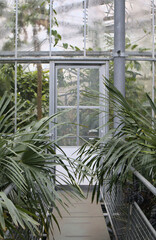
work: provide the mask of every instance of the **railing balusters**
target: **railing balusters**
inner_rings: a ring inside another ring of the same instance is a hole
[[[111,190],[108,191],[109,187],[109,180],[105,182],[104,188],[105,189],[100,192],[104,192],[103,201],[104,199],[105,206],[113,228],[112,227],[114,234],[115,232],[115,239],[120,240],[141,240],[145,239],[152,240],[156,240],[156,232],[152,225],[143,212],[138,204],[137,205],[136,199],[131,196],[126,198],[128,202],[126,202],[124,195],[129,194],[128,191],[125,194],[124,192],[121,185],[119,183],[113,186]],[[137,171],[133,168],[131,168],[132,173],[136,180],[138,185],[137,187],[133,186],[134,188],[135,194],[140,194],[139,189],[139,184],[143,184],[148,190],[149,192],[153,193],[154,196],[156,196],[156,188],[144,177]]]

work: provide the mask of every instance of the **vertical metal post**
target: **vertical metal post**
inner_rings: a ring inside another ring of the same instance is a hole
[[[52,46],[52,34],[53,20],[53,1],[55,0],[50,0],[50,24],[49,39],[49,54],[51,58]]]
[[[15,61],[15,82],[14,86],[15,88],[14,92],[15,96],[15,119],[14,123],[15,125],[14,130],[16,133],[17,127],[17,61]],[[15,58],[17,58],[17,54],[18,40],[18,0],[16,0],[15,13],[16,18],[15,21]]]
[[[49,85],[49,117],[50,117],[56,113],[56,82],[56,77],[55,62],[50,61],[50,68]],[[50,140],[52,143],[57,139],[57,130],[55,126],[55,119],[52,119],[49,123],[49,130],[50,136]],[[55,184],[56,176],[56,168],[55,166],[53,170],[54,178],[54,182]],[[55,149],[55,147],[53,143],[53,148]]]
[[[100,109],[99,107],[100,112],[99,117],[99,127],[100,125],[99,133],[99,137],[102,139],[107,133],[109,129],[108,125],[105,125],[108,123],[109,119],[109,100],[105,100],[109,97],[108,91],[103,83],[105,80],[105,79],[109,80],[109,61],[108,61],[104,64],[106,65],[102,65],[99,70],[99,103]],[[106,186],[103,185],[103,187],[101,191],[103,194],[103,196],[107,196],[104,194],[106,193],[105,190]],[[103,162],[103,158],[101,158],[101,163]],[[103,143],[104,145],[104,142]]]
[[[154,60],[155,56],[155,35],[154,37],[155,33],[155,21],[154,6],[154,0],[152,0],[152,7],[151,5],[152,9],[152,57]],[[156,62],[152,61],[152,101],[154,102],[155,95],[154,91],[155,85],[155,63]],[[154,118],[154,112],[152,109],[152,115]]]
[[[77,146],[79,146],[79,138],[80,134],[79,131],[80,117],[80,112],[79,114],[80,107],[79,109],[80,101],[80,68],[78,68],[77,71]]]
[[[109,128],[106,125],[109,119],[109,101],[105,100],[105,102],[103,102],[104,97],[106,100],[108,97],[108,91],[103,83],[105,77],[108,81],[109,79],[109,62],[106,62],[106,64],[101,66],[99,70],[99,92],[101,96],[101,97],[99,96],[100,113],[99,118],[99,124],[100,128],[99,137],[104,137],[104,135],[108,132]]]
[[[14,124],[15,124],[14,128],[14,132],[18,131],[17,130],[17,60],[15,63],[15,84],[14,85],[15,89],[14,90],[15,98],[14,102],[15,100],[14,104],[15,102],[15,117]]]
[[[117,89],[121,92],[124,97],[125,95],[125,0],[114,0],[114,84]],[[115,118],[114,127],[117,127],[119,123],[119,119]]]
[[[86,57],[86,38],[87,26],[86,22],[87,20],[86,16],[87,16],[86,10],[87,12],[87,2],[86,1],[88,0],[84,0],[84,57]]]
[[[55,64],[54,62],[50,62],[50,68],[49,85],[49,115],[50,117],[56,113],[55,100],[56,96],[55,89],[56,85],[55,80],[56,82],[55,71]],[[49,124],[50,134],[51,136],[50,137],[52,141],[54,141],[56,136],[55,135],[54,124],[54,120],[53,118],[53,123],[51,120]]]

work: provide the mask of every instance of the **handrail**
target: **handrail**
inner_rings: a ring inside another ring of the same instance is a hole
[[[146,224],[154,236],[156,237],[156,232],[152,225],[151,225],[149,221],[143,212],[140,208],[138,204],[135,202],[134,203],[134,204],[137,210],[146,223]]]
[[[127,239],[132,240],[135,235],[135,239],[143,239],[144,234],[146,235],[146,239],[154,240],[156,236],[156,232],[152,225],[143,212],[139,205],[134,201],[133,203],[128,202],[127,201],[125,205],[124,197],[122,194],[122,185],[119,189],[114,188],[114,190],[112,187],[112,191],[107,191],[107,185],[106,181],[103,189],[101,189],[101,196],[104,202],[105,206],[112,228],[114,234],[116,239],[120,240],[124,238],[125,239]],[[134,168],[132,166],[130,169],[132,172],[133,176],[135,176],[139,181],[141,183],[155,196],[156,196],[156,187],[155,187],[143,176]],[[125,227],[124,224],[122,226],[123,221],[119,222],[123,218],[125,223]],[[120,187],[120,183],[117,183],[117,186]],[[127,215],[122,214],[127,212]],[[116,216],[116,215],[121,217],[113,217]],[[133,223],[136,221],[136,224]],[[148,235],[149,233],[149,237],[148,239]]]
[[[132,167],[130,168],[133,173],[146,187],[156,196],[156,187],[155,187],[144,177],[136,170],[134,170],[136,169]]]

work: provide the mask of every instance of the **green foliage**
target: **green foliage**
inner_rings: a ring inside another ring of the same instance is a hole
[[[13,202],[8,198],[4,192],[0,192],[0,226],[1,224],[0,231],[0,236],[4,238],[5,236],[5,234],[4,234],[8,229],[11,230],[11,228],[8,223],[11,222],[18,228],[20,225],[24,230],[27,226],[27,228],[31,228],[30,227],[35,230],[38,231],[37,228],[39,224],[37,224],[39,223],[30,216],[32,215],[31,213],[27,211],[27,214],[25,210],[15,206]]]
[[[17,94],[18,100],[22,103],[26,102],[25,103],[22,108],[23,112],[24,111],[28,110],[28,115],[33,114],[31,113],[37,114],[36,108],[37,102],[37,70],[32,71],[28,69],[30,68],[24,69],[24,65],[19,64],[17,68]],[[0,84],[1,82],[0,96],[3,96],[3,94],[6,90],[9,94],[14,94],[14,81],[15,75],[14,77],[15,72],[14,68],[14,64],[5,64],[0,66]],[[47,116],[49,109],[48,110],[49,100],[49,70],[43,70],[42,81],[42,104],[43,116]],[[10,106],[14,106],[14,98],[13,100]],[[18,116],[18,120],[19,118],[19,114]],[[30,110],[31,107],[31,112]]]
[[[9,92],[13,91],[14,85],[14,66],[12,65],[7,64],[3,64],[3,66],[1,63],[0,68],[0,82],[1,86],[0,91],[0,96],[4,96],[3,95],[5,91]]]
[[[67,43],[63,43],[63,48],[67,49],[68,48],[68,44]]]
[[[61,41],[61,36],[56,30],[52,30],[52,34],[55,38],[53,39],[55,39],[54,48],[58,43],[60,39]]]
[[[113,110],[118,118],[120,122],[119,126],[115,129],[111,129],[104,137],[95,140],[95,142],[83,145],[79,152],[79,160],[84,159],[82,164],[86,164],[87,168],[91,170],[90,174],[94,174],[91,179],[91,183],[95,180],[95,189],[96,187],[100,190],[100,186],[103,186],[103,184],[106,179],[109,180],[111,185],[118,182],[124,183],[128,177],[129,172],[131,172],[131,165],[136,169],[152,183],[156,184],[155,177],[156,179],[156,122],[155,117],[153,118],[142,104],[138,104],[136,108],[130,105],[126,99],[122,95],[112,84],[106,84],[109,91],[109,96],[111,100]],[[149,101],[153,110],[156,111],[156,107],[148,95]],[[84,178],[87,174],[84,170],[84,174],[80,173],[80,178]],[[109,100],[104,96],[102,98],[105,102]],[[110,119],[108,125],[112,124],[113,119]],[[81,170],[81,164],[80,167]]]
[[[46,214],[51,207],[55,208],[59,215],[60,215],[59,209],[57,207],[57,202],[63,205],[60,195],[55,189],[54,179],[57,175],[57,180],[56,184],[60,184],[60,180],[62,180],[62,173],[55,171],[56,166],[62,166],[66,173],[63,175],[65,179],[64,183],[70,185],[72,190],[73,190],[72,195],[78,194],[82,197],[82,193],[77,185],[73,176],[68,170],[66,164],[71,166],[72,170],[74,166],[62,151],[62,155],[57,155],[54,148],[55,142],[51,143],[48,136],[49,132],[49,121],[53,121],[56,116],[52,116],[51,118],[44,118],[38,122],[30,121],[32,123],[24,126],[23,121],[18,123],[17,133],[13,133],[13,128],[14,108],[8,110],[8,106],[12,100],[11,95],[8,99],[7,93],[0,99],[0,234],[3,238],[5,231],[13,229],[17,233],[19,226],[27,230],[28,229],[36,235],[41,236],[42,234],[42,227],[44,226],[46,232],[49,234],[51,221],[58,221],[52,214],[51,217],[50,222],[46,222]],[[6,196],[3,192],[4,188],[11,185],[15,188]],[[18,110],[22,107],[20,103],[17,106]],[[63,189],[62,183],[60,186]]]
[[[37,70],[33,71],[28,70],[24,70],[23,66],[22,65],[18,65],[18,73],[17,77],[18,83],[17,81],[18,87],[17,86],[18,92],[18,99],[21,100],[22,100],[22,102],[26,101],[26,104],[25,109],[30,107],[31,105],[33,110],[36,108],[37,102]],[[42,73],[42,106],[43,116],[45,116],[48,114],[49,108],[48,110],[49,100],[49,71],[45,70],[43,70]]]

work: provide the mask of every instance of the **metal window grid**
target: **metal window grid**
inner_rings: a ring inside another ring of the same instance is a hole
[[[99,59],[96,61],[90,59],[84,60],[83,61],[79,59],[79,60],[73,62],[73,61],[68,59],[68,61],[59,61],[51,62],[50,68],[53,69],[49,72],[51,72],[50,77],[50,87],[49,94],[50,98],[49,111],[50,116],[55,113],[56,113],[58,109],[76,109],[77,117],[77,128],[76,132],[77,132],[76,136],[77,142],[77,146],[79,146],[79,135],[80,114],[79,116],[80,109],[92,109],[101,110],[100,104],[99,102],[99,106],[86,106],[80,105],[80,69],[95,69],[99,70],[99,91],[102,93],[106,93],[106,89],[103,85],[103,77],[105,77],[109,80],[109,65],[108,61],[102,61]],[[57,75],[58,69],[70,69],[68,68],[73,68],[77,70],[77,102],[76,106],[57,106]],[[106,117],[104,113],[102,117],[100,114],[99,121],[99,125],[101,125],[101,121],[100,118],[102,118],[103,122],[103,124],[106,123],[108,117]],[[55,129],[51,134],[56,140],[57,138],[57,129]],[[52,125],[50,125],[50,128],[52,128]],[[104,130],[103,133],[104,134],[106,130]],[[108,110],[108,105],[107,108]]]

